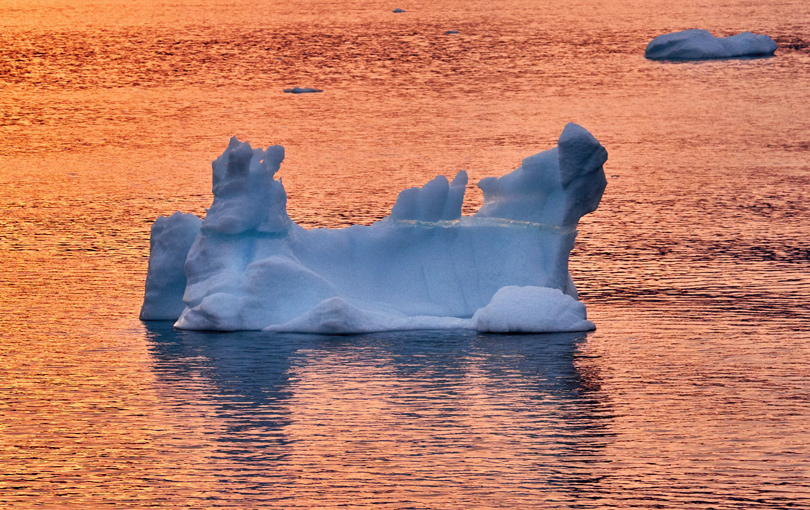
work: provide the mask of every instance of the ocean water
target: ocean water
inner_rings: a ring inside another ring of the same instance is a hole
[[[0,508],[586,508],[810,508],[810,190],[810,4],[802,0],[767,2],[748,0],[526,0],[443,2],[196,0],[0,0],[0,387]],[[179,210],[203,215],[211,200],[210,163],[235,135],[257,146],[284,144],[288,156],[281,168],[291,218],[308,227],[368,224],[388,214],[399,190],[464,168],[471,175],[465,212],[481,205],[475,181],[514,170],[523,158],[552,146],[569,120],[587,127],[608,149],[608,186],[599,210],[582,220],[570,270],[597,330],[589,334],[504,336],[454,332],[396,333],[342,337],[173,331],[170,324],[137,321],[147,264],[149,227],[156,217]],[[771,35],[780,45],[775,58],[688,63],[651,62],[642,58],[646,43],[660,33],[698,27],[723,36],[746,30]],[[293,86],[323,88],[320,94],[284,94]]]

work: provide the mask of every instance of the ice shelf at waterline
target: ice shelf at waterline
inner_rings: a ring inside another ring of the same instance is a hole
[[[478,183],[484,194],[484,204],[474,216],[460,215],[468,175],[463,170],[451,181],[440,175],[420,188],[402,190],[389,216],[369,226],[356,225],[341,229],[305,229],[290,220],[286,210],[286,194],[281,182],[274,177],[285,155],[281,145],[258,150],[233,138],[222,156],[213,161],[213,202],[204,220],[180,212],[156,219],[153,228],[142,320],[176,320],[176,328],[199,330],[255,330],[340,334],[396,330],[465,328],[489,332],[555,332],[592,330],[567,266],[580,216],[596,210],[606,185],[603,168],[608,152],[586,129],[570,122],[563,131],[556,147],[524,159],[520,167],[505,176],[485,178]]]
[[[745,57],[761,57],[774,55],[778,45],[769,36],[748,32],[726,37],[716,37],[706,30],[698,29],[691,29],[662,35],[655,38],[649,43],[645,51],[645,57],[652,60],[696,60],[723,59]]]

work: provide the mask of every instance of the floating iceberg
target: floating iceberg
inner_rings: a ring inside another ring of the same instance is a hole
[[[233,137],[223,155],[213,161],[213,202],[204,220],[182,213],[159,218],[152,227],[151,248],[141,320],[176,320],[176,328],[196,330],[255,330],[341,334],[396,330],[464,328],[490,332],[557,332],[593,330],[568,271],[569,252],[573,248],[580,216],[596,210],[607,182],[602,168],[608,153],[590,133],[576,124],[567,124],[555,147],[525,159],[520,167],[505,176],[485,178],[478,183],[484,194],[484,204],[474,216],[460,215],[468,175],[462,170],[451,182],[441,175],[421,187],[402,190],[389,216],[369,226],[355,225],[342,229],[305,229],[290,220],[286,210],[286,194],[281,182],[274,177],[285,155],[281,145],[257,150]]]
[[[721,38],[715,37],[706,30],[698,29],[692,29],[684,31],[661,35],[652,40],[648,45],[645,51],[645,57],[654,60],[694,60],[721,59],[743,57],[768,56],[773,55],[777,48],[777,44],[767,35],[761,35],[745,32],[732,36]]]
[[[292,87],[294,88],[283,89],[283,92],[288,93],[298,94],[305,93],[317,93],[322,92],[322,90],[313,88],[301,87]]]

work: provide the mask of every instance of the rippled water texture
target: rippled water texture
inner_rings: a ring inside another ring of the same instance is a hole
[[[810,182],[810,4],[802,0],[776,2],[685,0],[401,2],[128,1],[0,0],[0,473],[0,508],[205,507],[260,508],[810,508],[810,259],[808,209]],[[571,270],[597,331],[587,335],[502,336],[431,332],[344,337],[188,333],[137,321],[146,267],[149,227],[156,217],[179,210],[201,214],[210,203],[210,164],[234,134],[256,146],[283,144],[288,154],[281,170],[291,217],[307,227],[367,224],[387,214],[400,189],[466,168],[472,179],[464,211],[474,212],[482,200],[473,182],[514,169],[522,158],[552,146],[567,121],[582,123],[609,149],[608,187],[598,212],[583,219]],[[692,63],[650,62],[642,54],[654,36],[695,26],[723,36],[747,30],[771,35],[780,45],[774,58]],[[284,94],[294,86],[324,89],[318,94]]]

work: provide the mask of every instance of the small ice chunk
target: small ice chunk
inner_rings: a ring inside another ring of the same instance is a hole
[[[453,34],[459,34],[460,32],[456,30],[449,30],[444,33],[448,35]]]
[[[404,13],[405,11],[403,9],[399,8],[396,8],[391,12],[396,13]]]
[[[652,60],[698,60],[772,56],[777,49],[777,45],[769,36],[745,32],[727,37],[716,37],[706,30],[698,29],[691,29],[662,35],[655,38],[649,43],[645,51],[645,57]]]
[[[482,332],[505,333],[540,333],[586,331],[595,329],[594,324],[586,319],[586,309],[583,303],[557,289],[531,286],[506,286],[497,291],[488,305],[476,311],[472,318],[474,329]]]
[[[313,88],[301,87],[294,87],[292,88],[284,89],[283,92],[288,93],[298,94],[307,93],[315,93],[322,92],[322,90]]]

